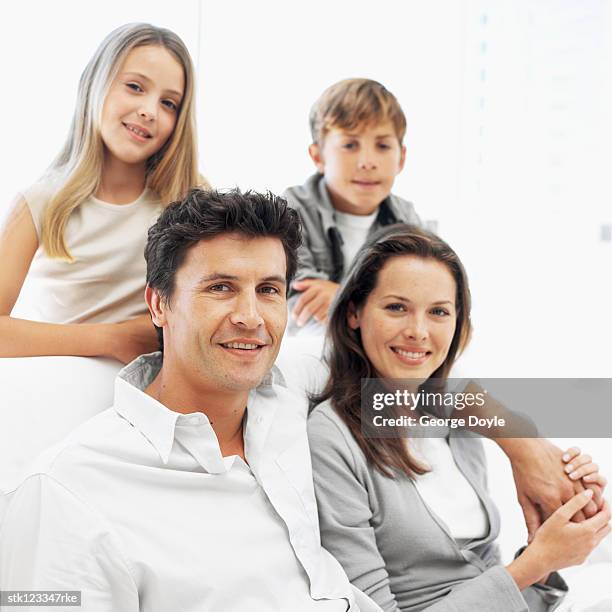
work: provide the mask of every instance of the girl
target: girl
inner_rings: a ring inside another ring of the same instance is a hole
[[[314,401],[317,405],[308,423],[323,546],[341,562],[351,581],[387,611],[421,611],[449,612],[459,610],[511,612],[553,610],[567,589],[555,570],[580,563],[609,531],[610,512],[606,504],[597,515],[579,524],[570,522],[571,517],[587,503],[592,492],[575,496],[544,522],[525,551],[506,567],[501,566],[495,540],[499,532],[499,515],[487,491],[483,450],[478,440],[456,435],[456,430],[445,431],[445,437],[423,439],[367,435],[367,421],[363,421],[360,402],[362,379],[402,379],[414,394],[420,389],[421,381],[446,379],[452,365],[470,338],[470,296],[465,273],[455,253],[441,240],[427,231],[404,225],[386,227],[358,255],[338,294],[330,316],[330,376],[326,387]],[[591,484],[606,485],[593,463],[585,457],[572,460]]]
[[[203,181],[198,173],[194,102],[194,71],[189,53],[181,39],[171,31],[146,24],[126,24],[107,35],[81,75],[75,112],[65,145],[43,178],[16,197],[0,235],[0,260],[4,263],[0,282],[0,357],[55,355],[106,356],[125,362],[157,348],[156,335],[144,302],[146,231],[163,207]],[[28,274],[35,288],[34,321],[10,316]]]

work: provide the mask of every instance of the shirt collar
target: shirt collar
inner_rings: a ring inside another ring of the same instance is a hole
[[[184,414],[169,409],[164,405],[144,392],[160,371],[163,361],[161,351],[139,356],[119,372],[115,381],[114,407],[117,413],[133,425],[148,440],[158,453],[163,463],[167,464],[176,436],[180,442],[189,446],[189,450],[203,467],[210,473],[220,473],[225,471],[216,436],[206,416],[200,412]],[[256,389],[249,392],[248,407],[248,423],[253,416],[260,423],[264,422],[268,426],[258,429],[268,431],[273,412],[262,410],[256,396],[275,396],[273,385],[287,386],[283,376],[277,367],[273,366]]]

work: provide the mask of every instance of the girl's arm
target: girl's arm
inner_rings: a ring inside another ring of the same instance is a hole
[[[157,342],[154,328],[148,315],[143,315],[132,320],[117,324],[57,324],[36,322],[10,317],[39,244],[36,230],[29,208],[22,197],[17,197],[0,229],[0,260],[2,267],[0,278],[0,357],[19,357],[53,355],[104,356],[127,362],[140,354],[156,350]]]

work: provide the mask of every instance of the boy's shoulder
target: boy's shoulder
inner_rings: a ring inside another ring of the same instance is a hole
[[[295,208],[301,215],[303,222],[318,220],[322,216],[326,219],[328,224],[333,224],[333,205],[327,196],[323,182],[323,176],[319,173],[315,173],[306,180],[303,184],[287,188],[282,195],[291,207]],[[381,204],[388,218],[384,224],[400,222],[422,226],[422,222],[416,211],[413,203],[395,194],[391,193]]]
[[[282,197],[285,198],[290,206],[299,210],[309,209],[321,207],[327,207],[331,208],[331,204],[323,195],[321,187],[321,182],[324,176],[319,173],[315,173],[308,178],[303,184],[289,187],[283,192]]]
[[[423,225],[421,220],[416,211],[413,203],[392,193],[386,198],[384,202],[392,216],[392,221],[397,222],[406,223],[419,226]]]

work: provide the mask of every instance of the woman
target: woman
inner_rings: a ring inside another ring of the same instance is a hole
[[[465,271],[455,253],[435,235],[407,225],[386,227],[360,251],[334,303],[329,324],[330,352],[328,358],[330,376],[324,391],[314,398],[315,408],[308,422],[323,545],[339,559],[351,581],[386,610],[450,612],[460,610],[554,610],[566,587],[554,570],[580,563],[610,530],[607,504],[597,515],[578,525],[569,519],[589,501],[590,493],[575,496],[544,523],[527,549],[507,567],[500,566],[495,540],[499,532],[499,516],[486,490],[485,460],[480,440],[459,436],[453,429],[447,437],[424,439],[420,450],[413,440],[396,436],[375,438],[364,435],[361,408],[361,379],[404,379],[404,389],[417,393],[423,380],[444,379],[471,336],[470,297]],[[606,484],[593,467],[594,483]]]

